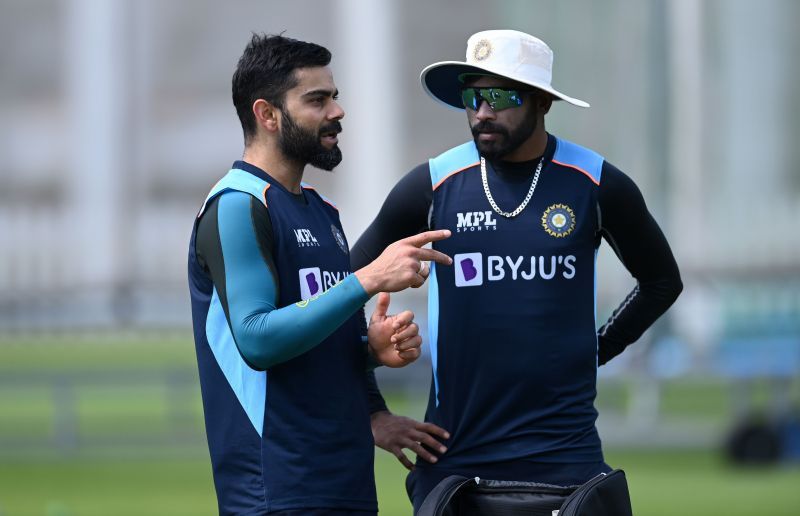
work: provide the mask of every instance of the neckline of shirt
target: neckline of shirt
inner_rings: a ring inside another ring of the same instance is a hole
[[[513,182],[528,182],[534,173],[539,161],[543,156],[538,156],[533,159],[519,162],[512,162],[500,160],[486,160],[490,167],[501,179]],[[544,167],[550,162],[555,152],[556,138],[547,132],[548,138],[544,154]]]
[[[267,182],[273,187],[275,187],[284,192],[292,199],[296,202],[303,204],[308,204],[303,190],[299,193],[294,193],[286,189],[281,183],[271,176],[265,171],[258,167],[242,160],[237,160],[233,163],[232,168],[242,170],[262,179]]]

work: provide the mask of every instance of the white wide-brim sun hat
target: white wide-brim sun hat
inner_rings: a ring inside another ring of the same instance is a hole
[[[468,39],[466,54],[466,62],[447,61],[431,64],[421,71],[420,79],[424,90],[436,100],[450,107],[464,109],[461,94],[461,87],[463,76],[472,74],[483,75],[494,75],[511,79],[549,93],[557,98],[579,107],[589,107],[588,103],[561,93],[552,87],[553,52],[546,43],[535,37],[522,32],[511,30],[490,30],[476,33]]]

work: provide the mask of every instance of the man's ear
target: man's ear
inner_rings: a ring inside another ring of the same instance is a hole
[[[273,104],[263,99],[257,99],[253,104],[252,109],[257,125],[270,133],[277,132],[279,128],[280,110]]]
[[[552,106],[553,98],[551,95],[543,95],[538,98],[538,103],[543,114],[547,114]]]

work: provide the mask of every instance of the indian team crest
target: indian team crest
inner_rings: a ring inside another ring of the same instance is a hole
[[[575,226],[575,215],[573,211],[568,205],[560,204],[554,204],[547,208],[543,214],[542,219],[542,225],[546,232],[550,235],[557,238],[561,238],[565,237],[571,233]]]
[[[348,249],[346,241],[342,233],[335,225],[331,224],[331,231],[333,235],[334,239],[342,252],[348,255]]]
[[[490,57],[493,49],[490,41],[486,39],[482,39],[474,46],[473,56],[476,61],[482,61]]]

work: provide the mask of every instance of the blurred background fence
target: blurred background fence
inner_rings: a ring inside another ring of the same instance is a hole
[[[0,0],[0,433],[0,514],[214,513],[191,335],[185,268],[188,240],[194,215],[209,188],[242,153],[241,130],[230,100],[230,75],[251,31],[279,33],[324,44],[335,54],[332,66],[346,114],[341,145],[346,158],[334,174],[310,170],[305,178],[339,204],[345,229],[352,243],[371,220],[391,186],[410,168],[469,137],[463,114],[438,108],[418,86],[418,71],[435,60],[462,59],[468,35],[488,28],[512,28],[539,35],[555,49],[554,86],[593,104],[587,111],[556,104],[547,119],[549,131],[598,150],[635,180],[674,248],[686,287],[676,305],[635,346],[600,370],[599,428],[611,455],[629,450],[684,450],[777,465],[797,481],[800,342],[800,93],[795,85],[800,77],[800,3],[790,0],[622,0],[388,1],[293,2],[185,0]],[[129,495],[107,485],[109,500],[86,505],[98,476],[65,467],[90,459],[132,472],[131,463],[152,464],[150,494],[163,484],[183,498],[166,512],[133,503]],[[427,358],[403,371],[380,371],[380,381],[396,410],[421,418],[430,373]],[[633,286],[633,280],[605,245],[599,257],[598,311],[600,324]],[[386,513],[408,514],[400,486],[384,479],[400,476],[399,467],[378,455],[379,486]],[[414,308],[424,332],[425,292],[396,295],[393,306]],[[642,514],[690,514],[661,508],[657,492],[641,485],[639,503],[656,500]],[[789,514],[800,501],[796,490],[784,492],[773,512]],[[157,471],[185,479],[205,494],[168,483]],[[43,489],[44,468],[63,475]],[[741,499],[727,508],[728,514],[751,510]],[[76,479],[70,492],[55,489],[67,476]],[[780,488],[781,482],[763,472],[757,477]],[[615,455],[636,465],[634,455]],[[655,460],[654,472],[669,462]],[[36,497],[24,494],[37,484]]]

